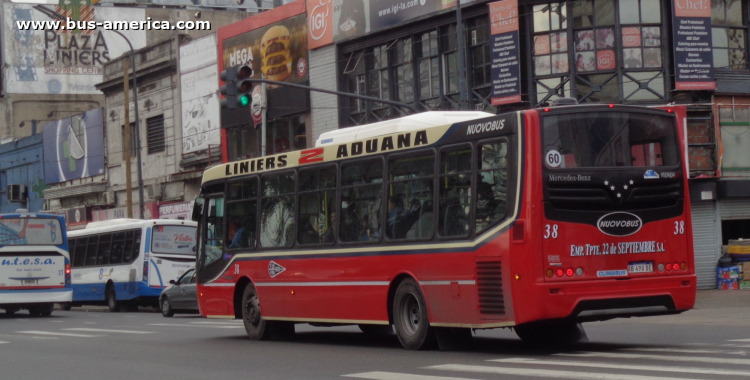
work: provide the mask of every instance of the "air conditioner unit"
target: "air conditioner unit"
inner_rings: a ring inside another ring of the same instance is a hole
[[[116,205],[116,196],[114,191],[107,191],[109,192],[104,192],[103,194],[104,200],[103,198],[104,205]]]
[[[146,185],[145,187],[146,193],[146,197],[152,199],[156,200],[160,200],[162,196],[162,193],[161,184],[152,184],[150,185]]]

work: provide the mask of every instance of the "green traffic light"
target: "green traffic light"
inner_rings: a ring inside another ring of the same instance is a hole
[[[250,98],[247,94],[240,96],[239,100],[239,104],[243,107],[248,105],[250,102]]]

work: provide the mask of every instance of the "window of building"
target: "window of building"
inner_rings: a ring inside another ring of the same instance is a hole
[[[469,69],[472,95],[471,108],[477,110],[482,110],[487,112],[496,113],[496,108],[491,105],[491,88],[492,82],[491,73],[490,40],[489,19],[484,17],[478,17],[470,20],[467,24],[469,36],[469,48],[470,65]]]
[[[232,161],[255,157],[259,157],[260,147],[259,149],[260,137],[260,128],[254,128],[252,124],[247,124],[242,126],[227,129],[227,151],[229,160]]]
[[[242,248],[247,249],[251,249],[255,247],[257,207],[258,181],[257,177],[244,179],[240,182],[233,182],[228,185],[227,204],[227,232],[226,239],[228,249]]]
[[[268,128],[266,132],[266,155],[277,154],[294,150],[298,150],[306,148],[306,129],[305,118],[302,116],[287,117],[289,118],[284,117],[275,119],[267,123]]]
[[[665,89],[662,53],[664,48],[661,33],[661,10],[659,0],[639,0],[630,2],[620,0],[619,5],[621,41],[621,51],[623,71],[623,95],[625,100],[657,100],[665,98]]]
[[[343,242],[375,242],[380,241],[382,234],[383,213],[382,209],[383,173],[383,164],[381,159],[374,159],[345,164],[341,165],[341,200],[339,210],[339,240]]]
[[[135,131],[135,123],[130,123],[130,129],[129,133],[130,137],[130,158],[133,158],[137,156],[137,141]],[[122,146],[120,147],[120,151],[123,161],[126,157],[125,143],[126,135],[125,126],[123,125],[121,128],[121,136]],[[110,153],[115,153],[114,151]]]
[[[297,236],[297,244],[333,244],[335,235],[335,228],[337,224],[336,213],[336,166],[326,167],[299,171],[299,226]]]
[[[347,91],[350,93],[358,95],[366,95],[365,86],[365,60],[363,50],[349,54],[344,69],[344,79]],[[350,124],[361,124],[366,123],[366,106],[364,100],[349,97],[346,101],[347,106],[346,110]],[[379,93],[380,95],[380,85],[378,85]]]
[[[719,121],[721,138],[723,149],[723,153],[721,159],[722,169],[726,175],[743,175],[750,176],[750,156],[747,152],[750,145],[750,99],[747,98],[731,97],[729,99],[723,100],[723,104],[718,104]]]
[[[574,64],[576,75],[575,84],[576,96],[580,102],[612,102],[621,99],[617,70],[615,15],[616,9],[614,0],[581,0],[573,9],[573,33],[572,37],[575,60]]]
[[[164,118],[163,114],[146,119],[147,133],[147,140],[148,154],[152,154],[162,152],[165,150],[165,141]]]
[[[386,236],[390,239],[422,239],[432,237],[434,228],[433,220],[434,170],[434,154],[430,152],[425,154],[412,154],[408,156],[398,156],[389,160],[389,176],[388,209],[386,224]]]
[[[746,12],[740,0],[711,0],[712,12],[712,27],[713,50],[714,68],[719,69],[747,69],[747,19]]]
[[[295,172],[263,176],[262,181],[262,204],[260,226],[260,246],[265,247],[286,247],[290,246],[294,243],[295,219]]]
[[[420,99],[421,105],[426,109],[432,110],[439,109],[441,104],[440,93],[440,63],[438,53],[438,39],[436,30],[421,33],[417,37],[415,51],[418,62],[418,71]]]
[[[570,76],[569,51],[568,44],[569,40],[567,8],[565,3],[552,3],[533,6],[534,30],[533,63],[534,85],[536,89],[536,104],[546,103],[553,99],[570,96]]]

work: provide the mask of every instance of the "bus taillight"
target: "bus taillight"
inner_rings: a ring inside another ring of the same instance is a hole
[[[678,271],[680,269],[680,265],[678,263],[674,263],[673,265],[673,269],[674,271]]]
[[[562,277],[564,274],[564,273],[563,269],[557,269],[556,274],[558,277]]]
[[[65,264],[65,282],[66,286],[72,285],[71,284],[71,271],[70,264]]]
[[[569,268],[566,270],[566,274],[568,277],[572,277],[574,272],[573,273],[573,269]]]
[[[685,271],[686,269],[687,271],[687,264],[683,262],[681,265],[681,270]]]
[[[148,264],[149,266],[148,260],[144,260],[143,271],[143,281],[148,281]]]

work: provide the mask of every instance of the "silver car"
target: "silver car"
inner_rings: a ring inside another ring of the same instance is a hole
[[[176,313],[197,313],[199,310],[197,300],[195,269],[192,268],[187,271],[177,280],[170,280],[170,286],[163,290],[160,296],[159,301],[161,312],[164,317],[171,317]]]

